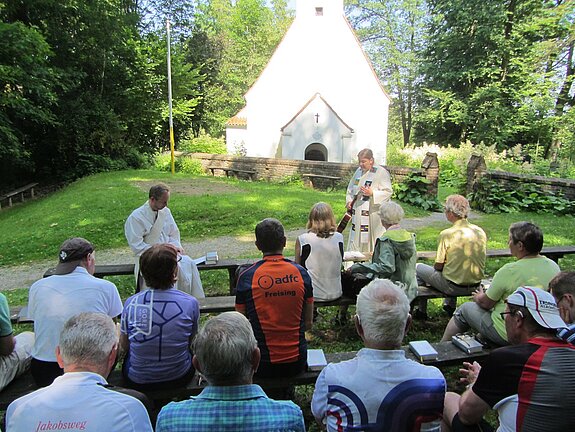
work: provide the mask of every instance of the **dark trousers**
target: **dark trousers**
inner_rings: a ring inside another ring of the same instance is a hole
[[[31,363],[31,373],[33,378],[35,382],[38,387],[45,387],[51,385],[54,380],[59,376],[63,375],[64,373],[63,369],[61,369],[57,362],[48,362],[32,358]]]

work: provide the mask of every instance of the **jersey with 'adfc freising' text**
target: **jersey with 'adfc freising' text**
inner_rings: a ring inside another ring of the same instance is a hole
[[[313,302],[313,295],[311,279],[306,270],[301,266],[285,258],[281,255],[271,255],[265,257],[241,273],[238,279],[236,295],[236,308],[244,312],[250,321],[261,352],[261,362],[275,364],[296,362],[308,353],[305,339],[304,304]]]

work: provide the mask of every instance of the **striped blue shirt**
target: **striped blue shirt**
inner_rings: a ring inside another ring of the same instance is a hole
[[[237,386],[208,386],[197,396],[185,401],[168,403],[159,414],[156,426],[156,432],[186,432],[190,431],[199,432],[228,431],[241,432],[264,431],[285,432],[305,432],[305,426],[301,409],[291,401],[276,401],[268,398],[260,386],[252,384]]]

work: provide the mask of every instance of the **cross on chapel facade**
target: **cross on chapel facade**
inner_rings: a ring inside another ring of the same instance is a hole
[[[366,147],[371,148],[378,163],[385,163],[387,139],[388,115],[390,98],[379,81],[371,64],[353,30],[343,13],[343,0],[296,0],[296,17],[262,73],[245,95],[246,105],[226,124],[226,142],[229,154],[236,153],[240,148],[248,156],[266,157],[301,160],[321,160],[333,162],[354,162],[358,151]]]

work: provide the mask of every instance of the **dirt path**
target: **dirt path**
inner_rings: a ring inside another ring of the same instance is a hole
[[[242,236],[224,236],[197,242],[182,244],[191,257],[199,257],[210,251],[217,251],[220,258],[224,259],[257,255],[255,249],[253,236],[246,235]],[[29,287],[35,281],[41,278],[46,269],[55,265],[57,260],[47,259],[24,265],[0,267],[0,290]],[[96,259],[98,264],[111,264],[132,262],[133,256],[129,247],[117,249],[96,251]],[[426,217],[405,219],[402,223],[403,227],[410,230],[446,221],[443,213],[433,213]],[[303,233],[305,229],[300,229],[287,232],[288,243],[286,248],[288,255],[292,254],[296,237]],[[470,219],[477,219],[479,215],[471,214]]]

